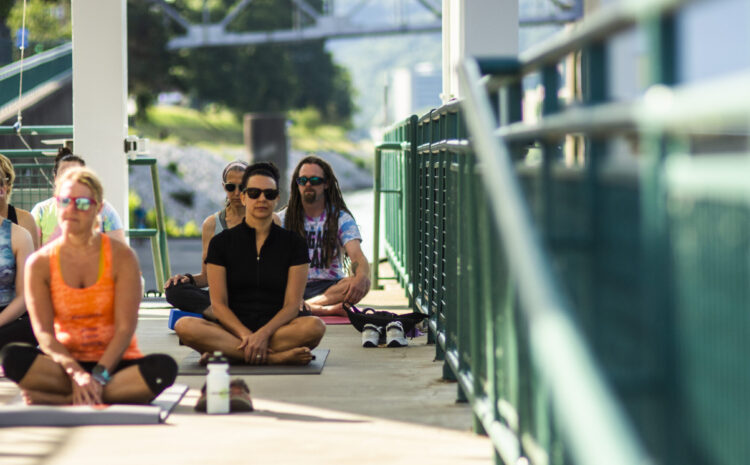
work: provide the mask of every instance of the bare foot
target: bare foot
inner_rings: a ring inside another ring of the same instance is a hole
[[[199,360],[199,365],[204,366],[206,366],[211,355],[211,353],[209,352],[204,352],[201,356]]]
[[[306,347],[299,347],[276,353],[268,353],[268,365],[308,365],[312,359],[312,354],[310,349]]]
[[[310,305],[310,307],[314,316],[347,316],[342,304],[338,302],[338,304],[329,305],[325,306],[321,305]]]

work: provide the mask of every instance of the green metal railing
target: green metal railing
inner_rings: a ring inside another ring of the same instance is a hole
[[[2,154],[12,160],[17,179],[14,181],[12,202],[15,206],[29,211],[36,203],[52,197],[54,189],[54,177],[52,173],[54,162],[54,157],[58,151],[54,148],[45,149],[10,149],[0,150]],[[0,126],[0,135],[45,135],[72,138],[73,134],[73,125],[58,125],[56,126],[22,126],[18,132],[13,126]]]
[[[414,184],[414,167],[412,163],[416,152],[414,133],[416,125],[416,116],[412,116],[386,133],[384,141],[375,147],[374,178],[374,205],[375,231],[380,230],[381,194],[385,194],[385,251],[391,265],[396,272],[396,277],[407,292],[409,299],[413,297],[411,286],[416,257],[412,254],[413,248],[409,247],[413,240],[413,235],[416,218],[405,212],[416,211],[415,197],[412,191]],[[373,288],[379,288],[378,266],[372,266]],[[373,256],[378,257],[380,248],[380,238],[379,234],[374,237]]]
[[[463,100],[394,125],[378,148],[375,184],[399,200],[401,208],[385,208],[386,253],[417,309],[428,314],[437,358],[444,361],[444,376],[459,380],[459,397],[471,401],[478,428],[491,436],[499,463],[515,464],[522,456],[534,464],[643,463],[647,455],[660,464],[750,463],[750,408],[744,398],[750,387],[750,374],[744,358],[750,334],[750,191],[748,155],[691,157],[698,152],[695,134],[746,134],[750,113],[750,73],[738,74],[711,82],[677,85],[675,62],[679,50],[675,24],[688,0],[626,1],[587,18],[572,31],[513,59],[486,59],[467,63],[460,72]],[[607,44],[618,32],[636,28],[644,32],[648,69],[644,95],[627,101],[610,101]],[[572,54],[580,58],[581,100],[567,107],[559,98],[558,64]],[[541,118],[533,122],[522,111],[522,78],[538,72],[543,89]],[[613,163],[612,154],[623,139],[633,148],[629,164]],[[562,149],[566,139],[578,141],[580,150]]]
[[[0,150],[2,154],[13,160],[16,173],[13,192],[13,204],[18,207],[29,210],[37,203],[51,197],[54,193],[53,158],[56,152],[43,149],[12,149],[10,150]],[[161,199],[160,188],[156,159],[149,157],[128,158],[128,166],[149,166],[155,202],[156,220],[156,229],[130,229],[125,232],[130,238],[150,238],[151,242],[155,276],[159,292],[163,292],[163,285],[165,278],[171,275],[163,203]],[[73,137],[73,126],[28,126],[21,129],[21,134],[40,135],[56,135]],[[16,134],[14,127],[0,126],[0,135]]]

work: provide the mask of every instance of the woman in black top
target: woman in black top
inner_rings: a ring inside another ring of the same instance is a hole
[[[242,179],[243,192],[242,201],[245,208],[245,219],[238,226],[221,232],[211,239],[206,258],[211,305],[218,323],[196,318],[183,317],[176,323],[175,330],[183,343],[206,355],[219,349],[230,359],[251,364],[308,364],[312,358],[310,350],[318,345],[325,332],[325,325],[319,318],[311,316],[298,316],[306,283],[309,258],[305,242],[298,234],[284,229],[273,223],[273,212],[278,201],[278,169],[271,163],[255,163],[247,168]]]

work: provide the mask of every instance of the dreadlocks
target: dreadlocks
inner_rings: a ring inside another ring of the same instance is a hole
[[[325,228],[322,239],[322,262],[328,268],[338,252],[338,237],[339,217],[341,210],[351,214],[342,196],[338,182],[331,167],[325,160],[313,155],[309,155],[301,160],[297,165],[291,179],[290,196],[285,217],[284,227],[289,230],[294,231],[306,238],[304,227],[304,212],[301,195],[296,180],[303,164],[317,164],[323,171],[327,186],[324,192],[325,196],[326,214]]]

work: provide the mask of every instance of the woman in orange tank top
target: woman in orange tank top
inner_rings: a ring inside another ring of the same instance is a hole
[[[110,239],[95,229],[97,213],[101,210],[103,194],[101,184],[92,171],[84,168],[77,168],[65,173],[55,192],[62,235],[30,257],[26,267],[25,293],[29,312],[40,350],[28,345],[10,345],[3,349],[2,359],[6,376],[19,384],[27,403],[64,404],[147,403],[173,382],[177,371],[176,362],[167,355],[155,354],[144,357],[138,348],[135,334],[141,291],[139,267],[134,253],[127,245]]]

